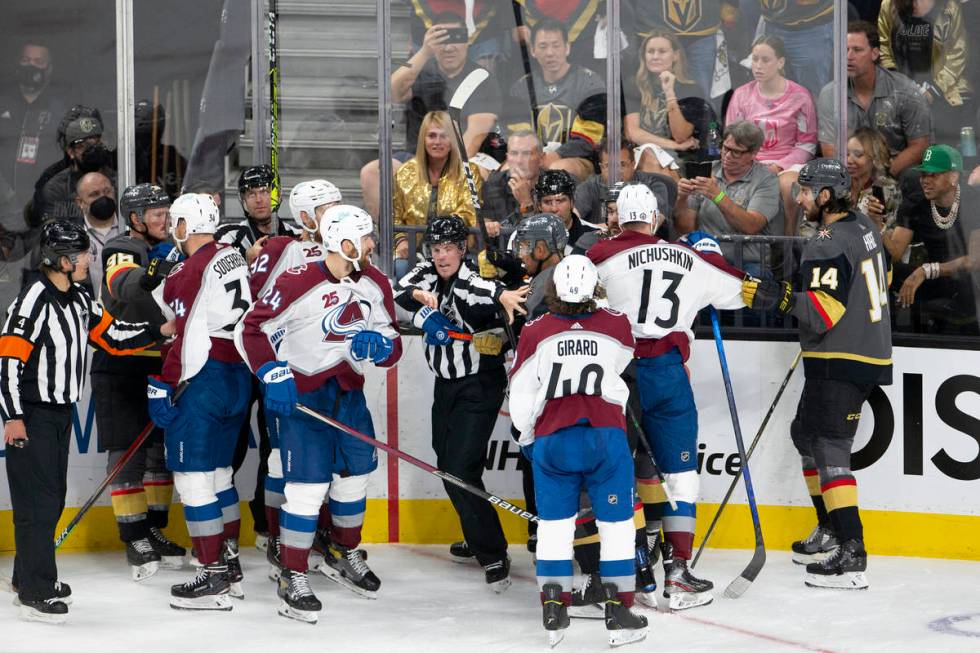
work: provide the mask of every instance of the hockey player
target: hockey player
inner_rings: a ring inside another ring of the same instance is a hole
[[[174,483],[184,505],[184,514],[197,558],[203,565],[196,579],[171,587],[171,607],[182,609],[205,610],[232,610],[229,595],[243,598],[237,540],[240,526],[238,495],[232,483],[232,457],[250,394],[251,378],[231,338],[236,324],[248,308],[251,299],[246,262],[237,249],[213,240],[219,219],[219,210],[209,195],[189,193],[178,197],[170,208],[170,234],[180,251],[189,258],[175,267],[155,293],[177,320],[178,335],[168,352],[159,378],[150,377],[147,391],[150,417],[165,431],[167,465],[174,473]],[[174,389],[187,382],[189,391],[174,404]]]
[[[128,222],[130,232],[109,241],[101,253],[104,271],[101,295],[103,305],[108,312],[129,322],[146,321],[156,325],[164,324],[166,319],[151,293],[163,280],[175,264],[175,252],[167,233],[170,198],[161,187],[143,183],[127,188],[120,199],[120,217]],[[186,550],[170,541],[162,532],[167,525],[173,487],[172,475],[165,465],[162,430],[156,429],[116,476],[109,488],[120,537],[126,544],[126,556],[134,580],[141,581],[153,575],[161,564],[167,568],[180,569]],[[99,349],[93,354],[92,386],[100,449],[108,450],[107,469],[112,469],[150,420],[143,394],[146,376],[160,374],[162,362],[159,348],[124,356],[112,356]]]
[[[286,502],[281,508],[279,549],[283,567],[279,587],[280,615],[314,624],[322,605],[309,586],[307,567],[322,502],[329,495],[331,513],[335,518],[328,564],[335,580],[369,598],[375,598],[381,582],[365,563],[365,552],[357,549],[365,511],[368,476],[377,466],[377,449],[294,410],[297,402],[329,415],[359,431],[374,435],[373,424],[364,399],[362,370],[366,360],[383,367],[394,365],[402,354],[390,283],[368,260],[374,247],[372,219],[363,210],[342,204],[326,211],[320,225],[326,259],[293,269],[278,278],[271,291],[253,305],[236,331],[236,341],[250,367],[263,382],[266,410],[279,416],[279,433]]]
[[[413,314],[413,323],[425,332],[425,358],[436,377],[432,409],[432,442],[439,468],[481,489],[487,447],[506,389],[502,337],[491,330],[501,327],[497,312],[503,307],[511,321],[515,311],[521,314],[527,287],[508,291],[502,283],[481,278],[476,268],[465,257],[468,233],[465,222],[458,215],[438,216],[430,221],[423,238],[428,257],[397,282],[395,299],[400,306]],[[467,549],[483,567],[487,584],[498,593],[510,586],[507,544],[495,509],[485,501],[444,481],[445,489],[459,517]],[[452,338],[453,333],[476,334],[469,340]]]
[[[818,233],[807,242],[801,255],[801,275],[805,290],[795,293],[787,282],[753,280],[746,284],[746,303],[752,307],[771,308],[798,318],[805,375],[804,389],[791,428],[792,439],[802,458],[803,475],[817,515],[817,526],[807,539],[792,544],[794,562],[807,562],[805,582],[809,586],[854,589],[867,589],[866,569],[867,559],[857,501],[856,481],[851,470],[851,451],[863,404],[875,386],[892,383],[891,324],[887,292],[889,273],[879,231],[866,215],[851,208],[851,177],[839,161],[825,158],[808,162],[799,172],[797,200],[810,220],[819,221]]]
[[[582,220],[574,210],[575,191],[577,183],[571,174],[563,170],[542,170],[539,176],[533,192],[537,212],[557,215],[562,221],[568,234],[567,238],[566,253],[583,253],[596,242],[599,234],[597,226]]]
[[[552,647],[562,638],[561,630],[568,627],[573,575],[572,548],[581,489],[587,490],[597,521],[601,544],[599,570],[603,583],[605,620],[611,647],[644,639],[648,620],[631,612],[634,595],[633,459],[626,439],[624,410],[630,392],[620,376],[633,357],[634,341],[629,320],[621,314],[607,309],[596,310],[595,298],[598,276],[594,265],[583,255],[570,255],[556,265],[546,300],[551,313],[525,325],[511,372],[510,413],[525,455],[532,459],[539,516],[537,568],[545,625]]]
[[[693,321],[701,309],[711,304],[720,309],[742,308],[742,273],[720,262],[710,262],[688,245],[668,243],[653,235],[663,220],[653,193],[642,183],[624,186],[616,203],[622,234],[599,242],[586,253],[597,266],[600,282],[605,286],[610,307],[628,316],[637,340],[635,370],[642,412],[641,423],[677,506],[676,511],[663,503],[665,594],[672,609],[685,609],[710,603],[712,582],[694,577],[687,567],[692,551],[699,481],[697,473],[697,411],[684,363],[689,355]]]

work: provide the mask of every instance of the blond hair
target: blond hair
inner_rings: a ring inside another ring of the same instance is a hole
[[[643,106],[656,110],[658,101],[654,88],[660,88],[660,80],[654,78],[647,68],[645,58],[645,52],[649,41],[655,38],[661,38],[669,42],[675,55],[675,60],[671,70],[677,81],[686,84],[694,83],[688,76],[685,51],[676,36],[671,32],[660,29],[655,29],[642,41],[639,51],[639,66],[635,78],[636,84],[641,94],[641,102]]]
[[[425,147],[425,135],[433,127],[441,128],[449,134],[450,146],[449,158],[444,168],[441,178],[445,177],[448,182],[455,183],[460,180],[462,174],[462,162],[456,142],[452,135],[453,129],[449,114],[444,111],[432,111],[425,115],[420,125],[415,157],[418,163],[418,181],[423,185],[429,185],[428,170],[428,154]]]

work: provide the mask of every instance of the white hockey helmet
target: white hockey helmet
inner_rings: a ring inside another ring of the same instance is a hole
[[[640,222],[652,225],[655,231],[659,224],[658,200],[649,187],[641,183],[625,185],[620,191],[616,202],[617,206],[619,223],[623,224]]]
[[[559,299],[569,303],[581,303],[593,299],[598,280],[597,270],[591,260],[584,255],[574,254],[565,257],[556,265],[553,275],[553,279]]]
[[[307,232],[316,233],[317,228],[310,229],[303,221],[300,216],[300,212],[306,212],[310,217],[315,219],[315,208],[327,204],[337,204],[343,200],[340,192],[335,185],[328,181],[321,179],[316,179],[301,182],[295,185],[289,195],[289,206],[293,217]]]
[[[176,198],[170,208],[170,214],[169,231],[175,242],[184,242],[190,234],[213,234],[217,230],[220,219],[219,209],[210,195],[199,193],[186,193]],[[185,220],[186,228],[184,239],[178,239],[176,235],[176,229],[181,219]]]
[[[349,205],[340,205],[329,208],[324,214],[319,225],[321,237],[327,252],[337,252],[346,260],[354,264],[356,270],[360,269],[358,261],[362,257],[361,242],[362,237],[373,233],[374,229],[373,221],[370,215],[362,209]],[[342,242],[350,240],[356,249],[356,256],[352,258],[343,253]]]

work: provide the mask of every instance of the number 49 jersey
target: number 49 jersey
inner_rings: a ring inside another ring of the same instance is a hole
[[[636,357],[653,357],[666,353],[676,346],[684,360],[687,360],[693,335],[692,324],[699,311],[710,304],[721,310],[745,307],[741,295],[743,273],[719,261],[710,260],[687,246],[668,242],[654,236],[627,230],[613,238],[596,243],[586,254],[597,267],[600,281],[605,287],[610,308],[623,313],[629,318],[637,342]]]
[[[592,427],[617,427],[625,430],[624,412],[630,391],[621,376],[633,357],[634,340],[628,319],[622,314],[606,309],[601,309],[587,316],[570,317],[547,314],[528,323],[522,331],[510,377],[509,409],[514,426],[521,433],[520,444],[529,446],[536,437],[542,437],[586,419]]]
[[[225,362],[242,362],[232,340],[235,326],[250,306],[251,298],[246,260],[237,249],[228,245],[211,242],[198,249],[191,257],[174,267],[164,282],[154,293],[165,315],[175,319],[177,334],[164,362],[161,378],[172,385],[191,378],[197,374],[209,358]]]

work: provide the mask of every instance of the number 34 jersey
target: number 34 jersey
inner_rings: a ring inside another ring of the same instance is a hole
[[[702,255],[685,245],[671,243],[654,236],[627,230],[613,238],[601,241],[588,250],[587,255],[597,267],[600,281],[605,287],[610,308],[623,313],[628,317],[637,342],[636,357],[653,357],[666,353],[676,347],[686,362],[693,337],[692,324],[699,311],[710,304],[721,310],[745,307],[741,295],[743,273],[724,263],[719,255]]]
[[[197,374],[209,358],[229,363],[242,362],[232,340],[235,326],[250,306],[251,298],[246,260],[237,249],[229,245],[211,242],[198,249],[193,255],[173,268],[164,282],[154,293],[165,315],[176,320],[176,337],[164,362],[161,378],[172,385],[191,378]]]

